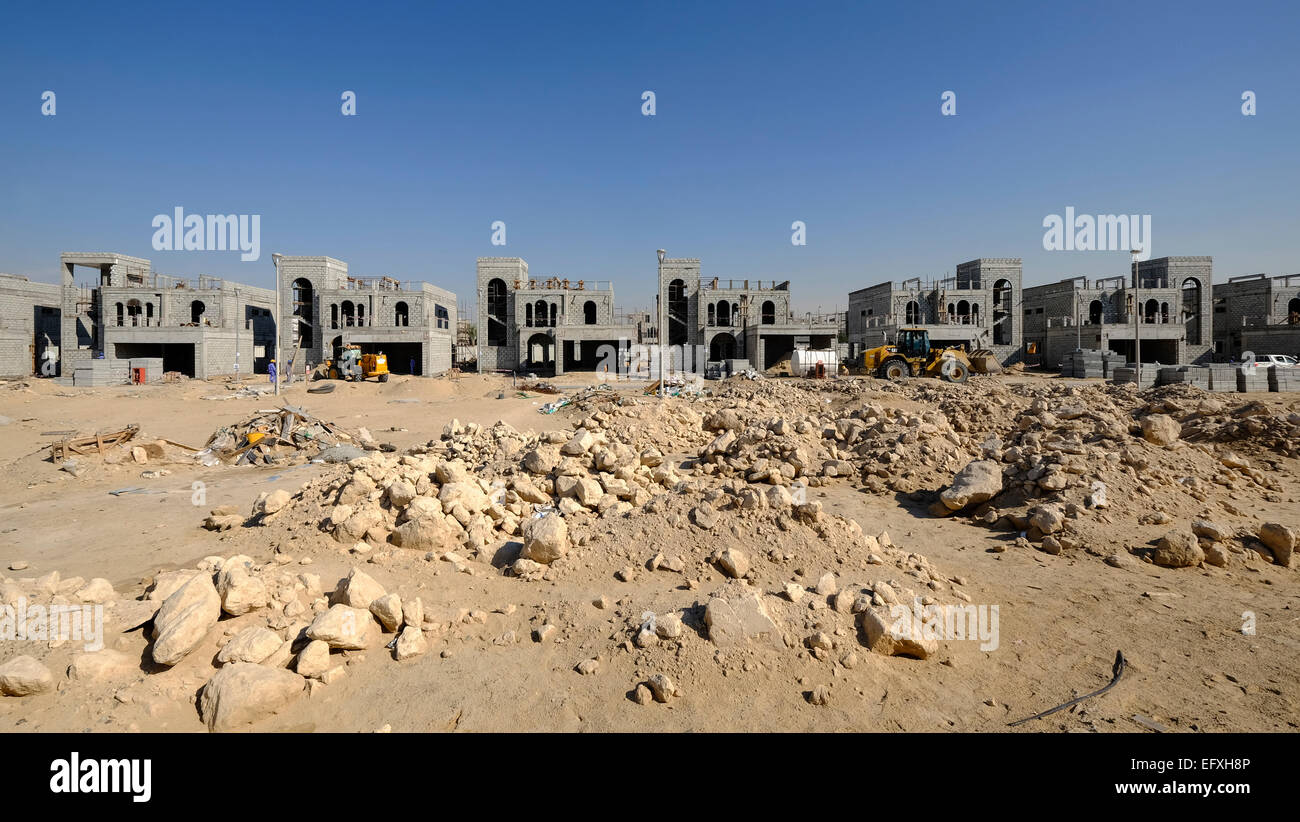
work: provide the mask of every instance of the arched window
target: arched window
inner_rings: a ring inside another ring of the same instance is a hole
[[[401,327],[409,327],[409,309],[408,304],[404,301],[398,301],[395,306],[395,325]]]
[[[585,302],[584,307],[584,323],[587,325],[594,325],[597,321],[597,307],[595,302],[590,300]]]
[[[689,303],[684,280],[678,278],[670,281],[667,290],[667,316],[668,326],[667,341],[669,345],[686,345],[689,338],[688,334],[687,319]]]
[[[707,325],[712,326],[716,325],[716,317],[715,304],[710,302],[707,306]]]
[[[195,300],[191,302],[190,310],[191,312],[191,323],[198,324],[202,324],[203,318],[206,308],[204,302],[200,300]]]
[[[120,327],[124,325],[124,304],[119,301],[116,305],[116,325]]]
[[[142,313],[142,309],[140,300],[132,299],[127,302],[126,307],[127,316],[129,321],[129,325],[137,327],[140,323],[140,317]]]
[[[1169,323],[1169,306],[1167,302],[1162,302],[1161,306],[1160,323]]]
[[[731,313],[730,311],[731,323],[734,326],[740,324],[740,319],[739,304],[733,302],[731,305]]]
[[[532,302],[525,305],[526,312],[525,323],[526,327],[531,327],[534,323],[534,315]]]
[[[957,304],[956,310],[957,320],[961,325],[970,324],[971,304],[966,300],[960,300]]]
[[[557,303],[551,303],[549,307],[549,325],[554,328],[557,324]]]
[[[342,324],[346,327],[350,327],[355,325],[355,311],[354,304],[349,300],[344,300],[341,305],[341,310]]]
[[[1099,300],[1091,300],[1089,307],[1089,323],[1093,325],[1098,325],[1102,324],[1103,316],[1103,303]]]
[[[543,327],[547,325],[547,319],[548,311],[546,301],[539,299],[535,305],[535,325]]]
[[[956,315],[956,307],[955,303],[949,303],[947,306],[947,316],[948,314],[947,323],[954,323]]]
[[[1155,299],[1150,299],[1145,303],[1144,322],[1150,324],[1155,323],[1159,310],[1159,302]]]
[[[365,304],[359,301],[356,305],[357,326],[365,326]]]
[[[717,324],[720,326],[728,326],[732,325],[731,316],[730,305],[727,301],[723,301],[717,304]]]
[[[773,301],[767,300],[762,303],[761,308],[761,324],[766,325],[770,325],[775,324],[775,305]]]
[[[152,302],[147,302],[145,305],[146,326],[152,325],[152,321],[154,313],[154,307]]]
[[[1288,308],[1288,314],[1287,323],[1293,325],[1300,324],[1300,297],[1289,299]]]
[[[913,300],[907,302],[905,308],[905,323],[908,325],[917,325],[920,321],[920,309],[919,304]]]
[[[292,316],[299,318],[294,324],[294,343],[305,348],[311,348],[313,336],[312,329],[314,300],[313,287],[309,279],[299,278],[292,283],[292,293],[293,305]]]
[[[331,329],[337,329],[339,321],[339,307],[337,303],[331,303]]]

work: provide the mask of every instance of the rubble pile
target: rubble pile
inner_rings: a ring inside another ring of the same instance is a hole
[[[280,409],[262,410],[236,424],[217,428],[196,458],[203,464],[213,466],[224,463],[232,465],[277,463],[291,457],[304,461],[319,454],[326,449],[356,442],[357,436],[336,425],[317,418],[300,408],[284,404]]]

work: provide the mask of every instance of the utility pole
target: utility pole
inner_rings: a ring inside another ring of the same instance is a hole
[[[274,362],[276,373],[274,383],[274,392],[277,397],[280,393],[280,371],[283,366],[280,347],[283,336],[283,329],[281,325],[281,283],[279,266],[282,255],[274,252],[272,256],[275,268],[276,294],[274,324],[276,331],[275,356]]]
[[[659,344],[659,395],[661,400],[666,396],[665,377],[665,350],[664,343],[666,331],[666,324],[665,319],[667,308],[663,280],[663,264],[666,253],[664,249],[657,249],[658,265],[658,314],[659,326],[658,330]]]
[[[1135,247],[1131,249],[1134,295],[1135,323],[1135,378],[1140,391],[1141,386],[1142,367],[1140,349],[1140,331],[1142,307],[1140,296],[1140,280],[1138,272],[1138,257],[1141,251],[1141,247]]]

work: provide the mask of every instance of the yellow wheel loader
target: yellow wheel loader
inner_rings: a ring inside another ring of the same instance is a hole
[[[904,328],[899,330],[895,344],[882,346],[865,351],[862,356],[862,364],[867,373],[886,379],[897,381],[909,376],[936,377],[953,383],[965,383],[972,370],[972,364],[965,351],[960,348],[932,348],[927,330],[923,328]]]
[[[341,379],[347,381],[362,381],[371,377],[377,377],[379,382],[387,382],[389,377],[386,357],[383,353],[373,354],[362,354],[360,346],[354,344],[344,346],[337,361],[326,361],[326,372],[330,379]]]

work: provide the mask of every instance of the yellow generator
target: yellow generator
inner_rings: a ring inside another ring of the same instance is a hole
[[[360,346],[352,344],[344,346],[338,360],[327,363],[327,374],[332,379],[342,379],[348,381],[360,381],[376,376],[380,382],[387,382],[389,375],[386,358],[383,353],[373,354],[362,354]]]
[[[966,383],[973,367],[965,351],[960,348],[931,348],[928,332],[925,328],[903,328],[898,331],[895,345],[885,345],[865,351],[862,356],[862,364],[866,372],[884,379],[900,380],[908,376],[921,376],[936,377],[953,383]]]

